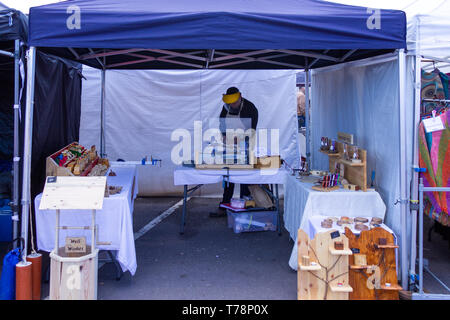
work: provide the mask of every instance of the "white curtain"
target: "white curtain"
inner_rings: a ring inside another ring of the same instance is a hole
[[[259,112],[258,129],[279,129],[280,155],[291,164],[299,162],[297,109],[296,100],[296,70],[257,70],[253,71],[233,70],[176,70],[172,71],[140,70],[106,70],[105,131],[105,149],[108,159],[114,161],[120,158],[129,161],[139,161],[146,156],[162,160],[162,166],[139,166],[139,195],[182,195],[182,187],[173,186],[173,172],[175,165],[171,159],[171,151],[180,141],[171,141],[171,133],[177,129],[187,129],[194,138],[194,121],[218,118],[223,104],[221,99],[228,87],[235,86],[239,88],[243,96],[255,104]],[[83,80],[82,99],[82,111],[80,131],[80,143],[88,147],[92,145],[100,146],[100,113],[101,71],[84,66],[83,74],[88,80]],[[222,193],[221,184],[216,186],[206,186],[200,189],[200,195],[218,195]]]

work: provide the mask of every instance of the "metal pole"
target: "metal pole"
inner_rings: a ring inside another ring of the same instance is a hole
[[[406,59],[404,49],[400,49],[398,52],[399,74],[399,126],[400,130],[399,141],[399,146],[400,150],[399,155],[400,185],[400,197],[401,227],[401,283],[403,288],[407,288],[408,282],[408,277],[407,270],[408,272],[407,253],[407,236],[406,215],[409,205],[407,173],[406,140],[407,135],[406,130],[406,96],[405,92],[406,86],[406,71],[405,67]]]
[[[14,116],[14,134],[13,177],[13,215],[12,219],[13,223],[13,239],[16,239],[18,236],[19,206],[19,174],[20,170],[19,165],[20,165],[19,148],[19,114],[20,110],[19,93],[19,74],[20,44],[20,40],[15,40],[14,63],[15,67],[14,72]],[[14,248],[16,248],[16,243],[14,243]]]
[[[31,199],[30,190],[31,160],[32,142],[33,120],[34,98],[35,74],[36,52],[36,47],[30,47],[27,54],[27,76],[26,99],[25,121],[24,144],[23,167],[22,203],[21,231],[21,235],[24,240],[23,259],[26,262],[28,235],[28,217]]]
[[[307,67],[305,70],[305,113],[306,141],[306,156],[308,168],[309,169],[311,168],[310,137],[310,99],[309,95],[310,75],[309,70]]]
[[[105,132],[104,128],[105,118],[105,79],[106,73],[105,69],[102,69],[101,74],[101,122],[100,143],[100,153],[101,157],[105,157],[105,142],[104,138]]]
[[[93,253],[95,249],[96,245],[96,211],[94,208],[92,211],[92,219],[91,242],[91,253]]]
[[[419,191],[419,294],[423,294],[423,178],[420,178]]]
[[[55,254],[59,255],[59,240],[60,222],[60,209],[56,209],[56,216],[55,233]]]
[[[421,97],[421,57],[417,55],[415,57],[415,83],[414,92],[415,96],[414,107],[413,139],[413,164],[411,192],[411,200],[415,202],[418,198],[418,173],[414,168],[419,168],[418,159],[418,130],[420,119]],[[411,241],[410,264],[410,271],[409,273],[411,277],[410,284],[414,284],[415,283],[417,247],[417,210],[411,210]]]

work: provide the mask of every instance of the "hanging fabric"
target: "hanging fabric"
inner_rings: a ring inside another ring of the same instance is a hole
[[[419,126],[419,167],[426,168],[426,172],[419,175],[423,179],[425,187],[450,187],[450,130],[449,126],[450,120],[450,111],[447,111],[435,117],[440,117],[444,126],[444,130],[436,131],[426,134],[423,120]],[[450,196],[450,192],[424,192],[424,213],[433,219],[445,226],[450,226],[450,218],[449,214]]]
[[[429,113],[434,110],[440,106],[440,102],[423,101],[429,99],[437,99],[442,100],[447,99],[446,92],[448,96],[448,77],[437,69],[436,69],[431,72],[427,72],[422,69],[421,72],[421,93],[422,105],[421,112],[422,114]],[[446,87],[444,90],[443,78],[446,83]]]

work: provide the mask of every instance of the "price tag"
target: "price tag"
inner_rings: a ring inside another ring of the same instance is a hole
[[[423,120],[424,126],[426,132],[429,133],[437,131],[440,131],[445,129],[443,123],[441,119],[441,117],[435,115],[436,113],[437,112],[433,110],[432,114],[434,115],[430,118],[426,119]]]
[[[57,178],[56,176],[51,176],[47,178],[47,183],[55,183]]]
[[[340,235],[339,231],[335,231],[330,234],[332,240],[333,239],[340,237]]]

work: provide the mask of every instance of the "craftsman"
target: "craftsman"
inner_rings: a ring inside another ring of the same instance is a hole
[[[226,141],[224,124],[227,119],[241,119],[244,126],[242,129],[246,130],[245,125],[246,121],[244,119],[248,120],[248,126],[254,130],[256,130],[258,119],[258,110],[252,102],[244,98],[238,88],[234,87],[229,87],[223,96],[222,99],[224,103],[219,117],[221,120],[221,129],[223,136]],[[234,183],[229,183],[224,186],[223,198],[220,204],[229,204],[233,195],[234,189]],[[250,192],[247,184],[240,184],[240,199],[245,198],[249,200]],[[219,217],[226,216],[226,209],[219,207],[216,212],[211,212],[210,217]]]

